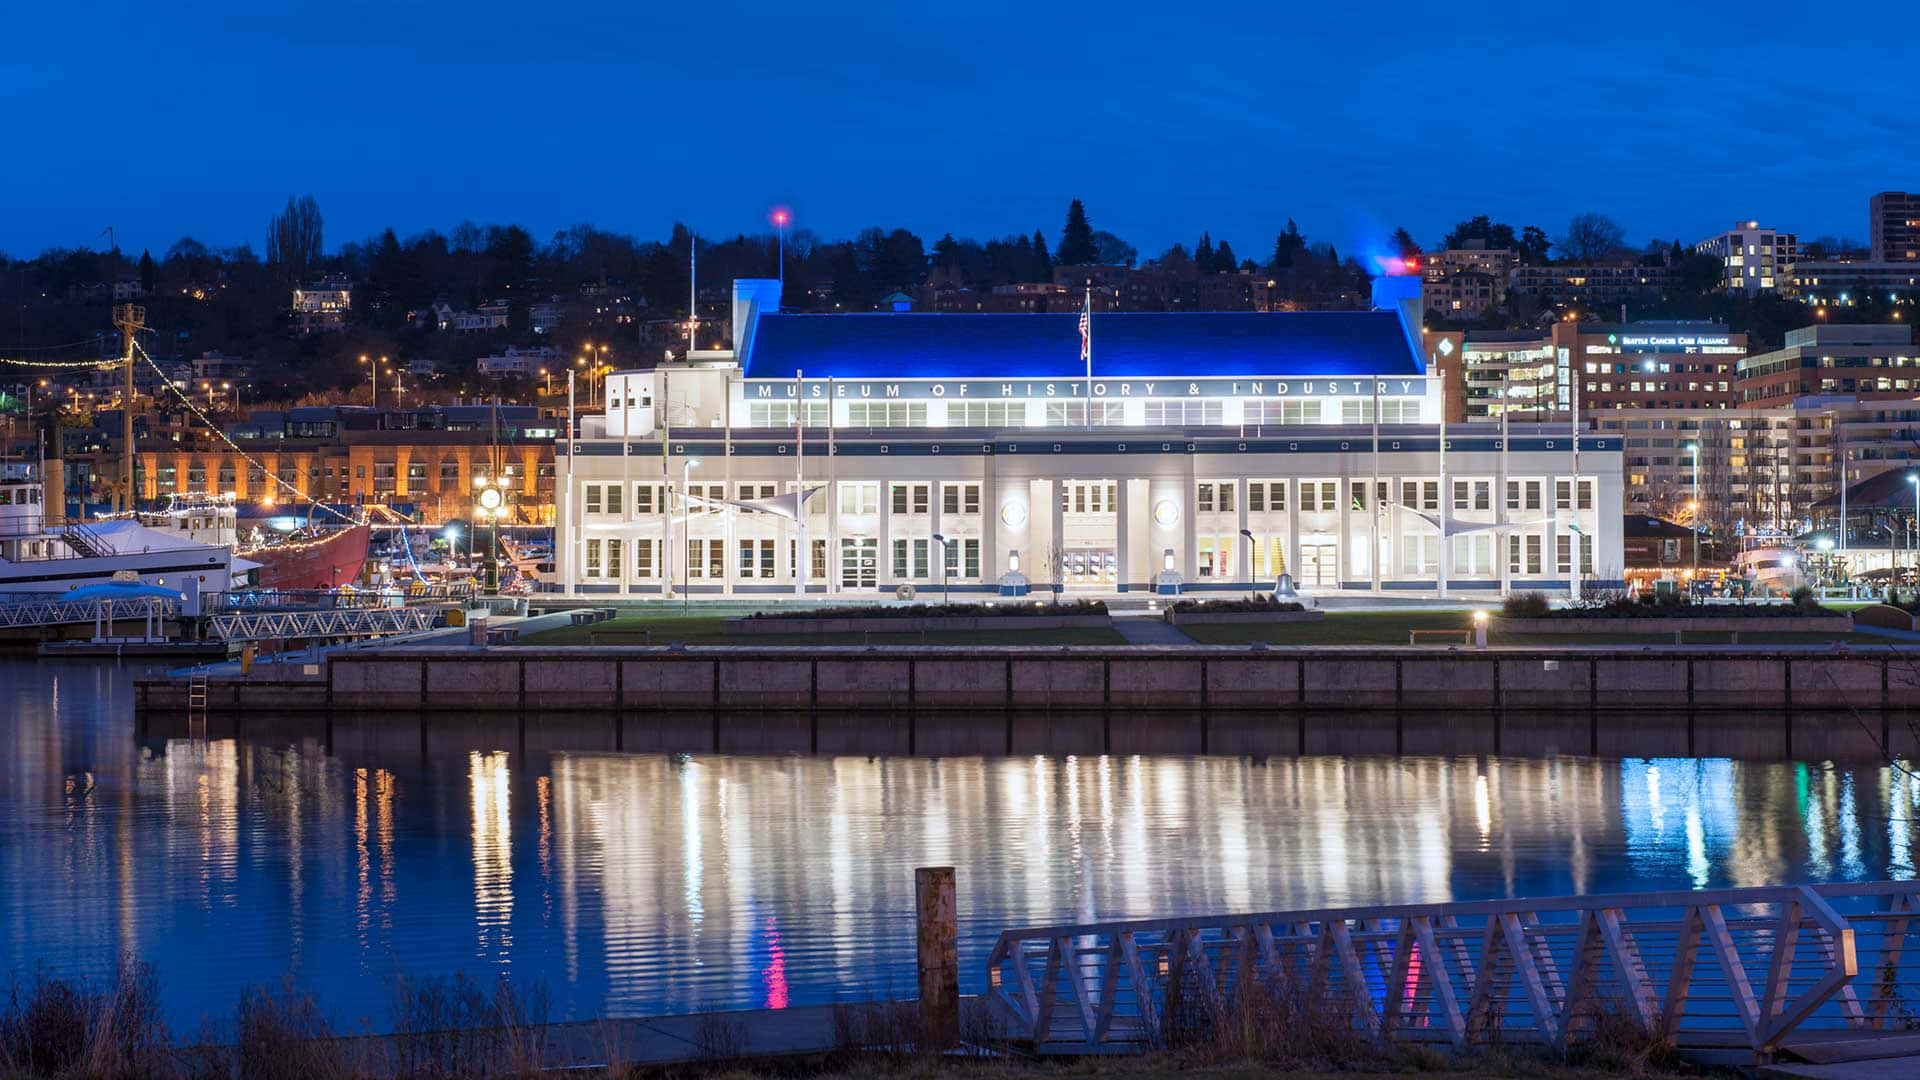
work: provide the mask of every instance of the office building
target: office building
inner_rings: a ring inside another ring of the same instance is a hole
[[[763,596],[896,594],[903,587],[959,593],[1246,591],[1288,574],[1306,591],[1372,590],[1421,594],[1569,589],[1571,577],[1598,585],[1621,581],[1621,439],[1589,433],[1576,446],[1567,425],[1516,425],[1504,440],[1485,428],[1442,427],[1442,382],[1424,362],[1419,279],[1377,279],[1373,310],[1287,313],[1096,313],[1091,320],[1091,371],[1083,364],[1077,314],[777,314],[773,281],[736,282],[733,351],[693,352],[685,361],[607,377],[607,413],[582,418],[577,439],[562,441],[556,558],[563,591],[615,595]]]

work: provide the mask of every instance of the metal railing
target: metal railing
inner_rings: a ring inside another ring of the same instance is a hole
[[[361,609],[260,611],[217,614],[207,620],[208,635],[212,638],[229,641],[293,640],[376,637],[424,631],[432,626],[436,612],[425,607],[385,607]]]
[[[331,589],[256,589],[232,590],[207,597],[206,610],[210,613],[279,610],[349,610],[424,604],[458,603],[471,599],[474,591],[471,585],[424,585],[416,583],[405,588]]]
[[[1382,907],[1020,929],[1001,934],[988,960],[988,999],[1013,1036],[1043,1052],[1076,1053],[1142,1050],[1166,1045],[1262,998],[1307,1001],[1341,1024],[1380,1041],[1427,1041],[1465,1047],[1501,1041],[1563,1047],[1589,1036],[1605,1016],[1622,1016],[1652,1037],[1764,1058],[1799,1039],[1872,1038],[1920,1029],[1920,947],[1906,949],[1908,931],[1920,934],[1920,882],[1882,882]]]
[[[159,597],[121,599],[64,600],[53,598],[0,604],[0,629],[87,623],[107,623],[136,619],[154,621],[174,618],[178,613],[179,604],[176,600]]]

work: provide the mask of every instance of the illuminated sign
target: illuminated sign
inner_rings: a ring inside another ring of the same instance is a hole
[[[1622,347],[1663,349],[1680,348],[1696,348],[1706,346],[1727,346],[1732,344],[1730,335],[1724,334],[1628,334],[1619,336],[1619,343]]]
[[[1103,399],[1322,397],[1371,397],[1376,391],[1381,398],[1417,398],[1426,396],[1426,378],[1335,378],[1237,379],[1230,378],[1096,379],[1090,384],[1085,380],[833,380],[804,380],[804,395],[807,400],[973,400],[1072,399],[1090,396]],[[744,394],[748,401],[792,400],[801,395],[795,380],[744,380]]]

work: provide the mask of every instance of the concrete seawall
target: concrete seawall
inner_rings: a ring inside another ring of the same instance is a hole
[[[1920,708],[1920,653],[1898,650],[1800,651],[1718,648],[1436,650],[1431,648],[1037,647],[525,647],[404,646],[331,655],[315,678],[215,679],[209,706],[286,710],[323,708],[482,711],[618,709],[992,709],[1095,710],[1107,708],[1186,709],[1602,708]],[[185,700],[185,683],[165,678],[140,682],[141,703],[154,708]]]

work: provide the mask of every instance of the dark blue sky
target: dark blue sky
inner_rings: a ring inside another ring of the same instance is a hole
[[[1402,223],[1429,245],[1455,220],[1480,212],[1559,235],[1571,214],[1594,209],[1620,220],[1631,238],[1699,238],[1747,216],[1802,233],[1865,237],[1869,193],[1920,187],[1920,75],[1908,5],[1621,3],[1575,15],[1536,1],[1508,4],[1014,4],[494,3],[305,3],[97,4],[11,4],[0,27],[0,130],[11,153],[0,173],[0,252],[92,244],[110,223],[124,249],[162,251],[180,236],[262,249],[265,220],[295,191],[319,199],[329,250],[391,224],[403,234],[462,221],[525,223],[540,238],[577,221],[658,237],[678,218],[711,235],[763,229],[768,205],[791,204],[798,224],[836,238],[873,223],[983,238],[1042,227],[1056,240],[1067,199],[1082,196],[1094,221],[1151,254],[1206,230],[1261,259],[1289,215],[1311,237],[1360,254]]]

